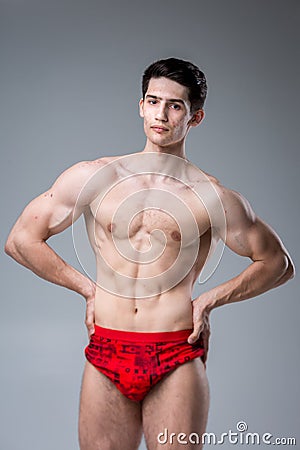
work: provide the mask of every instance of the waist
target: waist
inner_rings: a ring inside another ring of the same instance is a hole
[[[193,330],[191,329],[172,331],[146,332],[111,329],[100,326],[96,324],[95,327],[95,336],[97,336],[117,340],[133,342],[169,342],[182,341],[187,339]]]
[[[126,330],[134,332],[169,332],[187,329],[191,329],[193,327],[191,298],[187,296],[175,295],[165,295],[155,299],[128,299],[109,295],[98,292],[96,296],[95,307],[95,323],[100,326],[109,329]]]

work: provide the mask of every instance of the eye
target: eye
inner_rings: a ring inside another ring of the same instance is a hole
[[[181,106],[178,104],[171,104],[170,106],[172,109],[179,110],[181,109]]]
[[[157,100],[153,99],[149,99],[148,102],[149,104],[154,105],[157,103]]]

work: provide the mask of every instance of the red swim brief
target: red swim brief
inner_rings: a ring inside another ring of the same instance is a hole
[[[168,332],[133,332],[107,329],[95,325],[95,332],[91,337],[89,345],[85,348],[85,354],[88,361],[111,380],[124,396],[137,402],[143,400],[152,387],[171,371],[180,365],[204,355],[204,350],[200,340],[193,344],[188,344],[187,339],[193,330],[184,330]]]

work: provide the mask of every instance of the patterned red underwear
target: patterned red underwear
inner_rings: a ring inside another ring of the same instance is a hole
[[[85,348],[85,354],[88,361],[111,380],[124,396],[135,401],[142,401],[152,387],[171,371],[180,365],[204,355],[204,349],[200,340],[193,344],[188,344],[187,339],[193,330],[185,330],[166,332],[133,332],[118,330],[112,330],[95,325],[95,332],[91,337],[89,345]]]

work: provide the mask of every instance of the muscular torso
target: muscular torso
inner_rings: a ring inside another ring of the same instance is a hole
[[[193,189],[195,182],[190,174],[181,169],[173,176],[156,173],[139,173],[135,165],[119,159],[113,166],[113,176],[110,183],[91,203],[85,214],[87,228],[90,241],[96,256],[97,266],[97,282],[95,314],[96,323],[105,327],[138,331],[167,331],[192,328],[192,311],[191,298],[193,285],[200,273],[206,260],[212,243],[210,218],[207,210]],[[106,162],[115,161],[107,158]],[[199,184],[207,182],[202,179]]]

